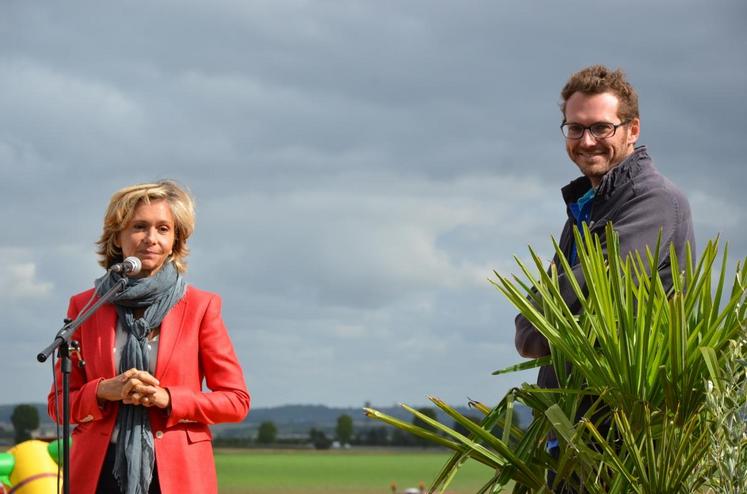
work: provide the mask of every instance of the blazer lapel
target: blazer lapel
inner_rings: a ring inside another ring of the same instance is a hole
[[[115,370],[114,360],[115,354],[117,314],[115,307],[110,304],[103,304],[95,314],[95,323],[93,326],[98,337],[96,341],[98,348],[98,353],[103,356],[101,364],[102,366],[101,375],[108,377],[113,377],[119,373]]]
[[[168,366],[181,331],[183,327],[182,321],[187,311],[188,300],[190,291],[187,287],[187,291],[180,301],[169,311],[162,321],[159,334],[157,359],[155,376],[160,379],[164,374]]]

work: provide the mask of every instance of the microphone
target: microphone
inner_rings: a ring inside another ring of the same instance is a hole
[[[142,265],[141,260],[137,257],[131,256],[126,258],[123,262],[112,265],[109,269],[109,271],[119,273],[123,275],[136,275],[141,271]]]

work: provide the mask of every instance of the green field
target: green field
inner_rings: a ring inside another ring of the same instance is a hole
[[[217,449],[215,457],[221,494],[299,494],[303,493],[356,494],[391,494],[391,484],[395,481],[399,491],[416,486],[422,481],[427,487],[450,456],[448,452],[440,451],[363,450],[328,451],[241,450]],[[450,487],[449,492],[463,494],[474,493],[491,478],[492,470],[471,461],[464,466]]]

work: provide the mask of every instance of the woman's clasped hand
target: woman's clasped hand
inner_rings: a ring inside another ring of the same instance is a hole
[[[101,401],[121,401],[125,404],[140,405],[148,407],[155,406],[159,408],[167,408],[170,403],[170,396],[167,390],[159,386],[159,381],[148,372],[132,368],[110,379],[102,379],[98,386],[96,396]]]

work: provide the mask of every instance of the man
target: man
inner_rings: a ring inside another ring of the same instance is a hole
[[[668,256],[670,244],[674,246],[679,258],[684,259],[686,243],[695,248],[690,207],[684,194],[656,170],[645,146],[636,147],[641,128],[637,94],[620,69],[613,71],[601,65],[593,65],[572,75],[561,92],[563,120],[561,127],[568,155],[584,175],[561,189],[568,217],[558,242],[564,256],[568,260],[581,287],[586,289],[573,235],[573,227],[586,223],[592,234],[598,234],[603,245],[606,224],[611,221],[620,238],[620,253],[623,257],[634,251],[644,253],[647,246],[654,251],[661,231],[662,249],[658,269],[665,287],[671,286],[672,273]],[[523,357],[536,358],[550,355],[548,342],[521,314],[516,319],[516,348]],[[560,287],[565,301],[576,314],[580,311],[580,305],[564,273],[560,277]],[[551,365],[539,370],[538,385],[547,388],[558,387],[558,380]],[[547,444],[549,452],[558,457],[557,440],[550,436]],[[548,482],[552,483],[553,475],[550,471]]]

